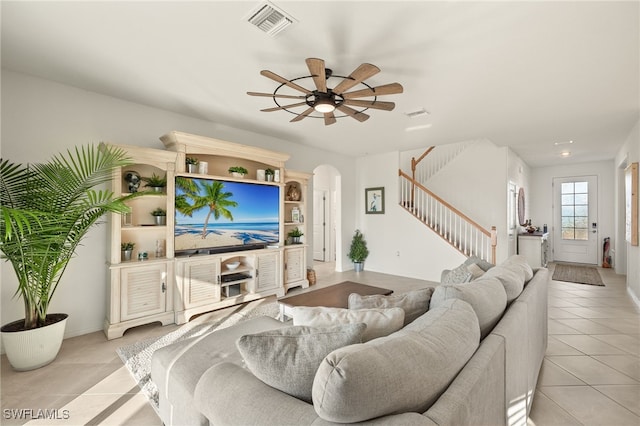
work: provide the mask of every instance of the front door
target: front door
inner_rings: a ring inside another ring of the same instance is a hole
[[[553,178],[553,184],[554,200],[553,204],[554,210],[554,226],[553,230],[554,252],[554,260],[559,261],[592,264],[598,264],[597,200],[597,176],[583,176],[581,177]]]

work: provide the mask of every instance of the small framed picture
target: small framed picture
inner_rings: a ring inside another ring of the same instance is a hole
[[[384,208],[385,203],[384,196],[384,187],[378,187],[374,188],[365,188],[365,204],[366,202],[365,211],[366,214],[384,214]]]

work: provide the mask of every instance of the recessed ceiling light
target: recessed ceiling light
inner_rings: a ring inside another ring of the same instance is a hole
[[[563,145],[572,144],[574,143],[571,139],[570,141],[556,142],[553,144],[556,146]]]
[[[561,157],[567,157],[571,156],[571,152],[569,151],[562,151],[560,154]]]

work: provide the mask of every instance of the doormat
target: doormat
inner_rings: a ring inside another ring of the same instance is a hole
[[[595,267],[582,266],[566,264],[556,264],[552,278],[553,280],[599,286],[605,286],[598,271]]]

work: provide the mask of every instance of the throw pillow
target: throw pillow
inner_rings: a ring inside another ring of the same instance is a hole
[[[294,326],[243,336],[237,341],[237,347],[243,358],[248,369],[259,379],[268,385],[295,397],[310,403],[314,377],[318,367],[326,355],[339,348],[361,342],[366,325],[359,323],[322,328],[299,326]]]
[[[405,314],[403,308],[373,309],[363,309],[353,310],[341,308],[319,307],[294,307],[292,311],[293,325],[324,327],[340,324],[365,323],[367,327],[362,338],[364,342],[380,337],[389,335],[403,327]]]
[[[440,307],[430,310],[403,329],[391,335],[362,344],[344,347],[330,353],[320,364],[313,385],[313,402],[316,413],[324,420],[340,423],[363,422],[378,417],[395,413],[414,412],[423,413],[440,397],[477,349],[479,344],[479,334],[478,319],[469,304],[460,300],[449,300]]]
[[[367,295],[365,296],[354,293],[350,294],[348,300],[348,305],[349,309],[382,308],[401,307],[405,313],[404,326],[410,323],[423,314],[428,311],[430,300],[435,288],[425,288],[400,294],[382,295]]]
[[[458,284],[442,286],[437,286],[431,299],[430,311],[437,307],[442,306],[444,302],[450,299],[458,299],[463,300],[471,305],[478,318],[481,335],[481,339],[487,336],[498,322],[502,316],[507,304],[507,297],[502,283],[496,278],[486,278],[487,272],[483,277],[479,279],[471,285],[467,284]]]
[[[448,274],[444,276],[441,283],[444,284],[457,284],[466,283],[470,281],[472,276],[468,269],[466,265],[463,264],[451,270]]]
[[[482,269],[486,272],[490,269],[495,266],[495,265],[476,256],[470,256],[464,263],[465,265],[476,264]]]
[[[467,268],[472,275],[471,280],[472,281],[473,281],[479,278],[485,274],[485,271],[476,264],[469,264],[471,265],[467,265]]]

